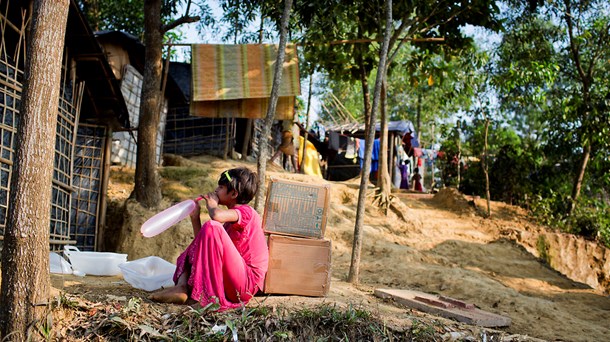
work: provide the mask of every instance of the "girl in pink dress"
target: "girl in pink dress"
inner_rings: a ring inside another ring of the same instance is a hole
[[[203,196],[211,220],[201,225],[199,204],[190,215],[195,238],[183,253],[178,257],[174,280],[176,286],[165,289],[151,295],[150,299],[164,303],[187,304],[199,304],[203,307],[211,303],[220,304],[220,311],[245,305],[263,286],[265,276],[268,266],[268,249],[259,214],[247,204],[255,196],[258,186],[258,176],[247,168],[237,168],[225,171],[221,174],[216,190]],[[219,205],[224,205],[227,209],[220,208]]]

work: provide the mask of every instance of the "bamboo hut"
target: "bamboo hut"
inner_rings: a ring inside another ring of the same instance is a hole
[[[71,1],[69,11],[65,41],[55,146],[50,227],[50,250],[61,250],[65,244],[75,245],[83,250],[97,250],[102,244],[105,209],[105,196],[108,179],[111,133],[116,130],[129,129],[127,108],[120,92],[120,86],[91,30],[75,2]],[[27,31],[30,24],[31,9],[26,1],[0,0],[0,25],[1,29],[0,57],[0,241],[4,234],[10,194],[10,180],[12,176],[16,136],[19,124],[20,100],[23,88],[24,67],[27,54]]]

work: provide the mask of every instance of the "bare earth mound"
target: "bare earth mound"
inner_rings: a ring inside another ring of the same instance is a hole
[[[332,240],[332,283],[328,298],[311,298],[292,296],[256,297],[252,304],[301,308],[322,303],[335,303],[342,306],[357,305],[379,315],[391,326],[411,326],[414,319],[423,319],[445,325],[447,331],[461,331],[477,340],[481,338],[481,329],[432,316],[412,309],[399,307],[373,296],[374,288],[409,289],[444,295],[475,304],[478,308],[508,317],[512,320],[512,325],[499,331],[505,340],[535,340],[598,341],[607,340],[610,335],[610,299],[602,288],[595,289],[586,284],[573,281],[537,259],[535,239],[546,230],[535,225],[521,209],[492,201],[492,219],[485,219],[476,212],[487,204],[480,200],[470,201],[453,189],[443,189],[432,198],[393,198],[393,209],[386,216],[369,203],[366,207],[360,269],[360,285],[354,286],[345,282],[349,270],[359,181],[353,180],[345,182],[332,182],[330,209],[326,237]],[[193,236],[187,221],[153,238],[147,239],[139,236],[139,228],[146,219],[172,203],[168,202],[155,210],[146,210],[128,200],[121,220],[113,220],[121,223],[118,250],[129,254],[129,261],[154,254],[173,262]],[[119,278],[54,276],[54,286],[66,292],[75,292],[100,300],[110,295],[128,298],[134,296],[147,297],[145,292],[132,289]],[[201,156],[187,161],[173,160],[171,165],[200,166],[211,170],[208,176],[212,185],[224,169],[241,165],[256,169],[256,164]],[[269,167],[267,176],[321,184],[328,181],[304,175],[287,173],[275,167]],[[130,189],[117,190],[129,183],[112,181],[110,194],[118,194],[109,201],[124,202]],[[213,189],[193,189],[191,196]],[[602,257],[608,254],[606,249],[601,249]],[[176,310],[167,305],[164,310]]]

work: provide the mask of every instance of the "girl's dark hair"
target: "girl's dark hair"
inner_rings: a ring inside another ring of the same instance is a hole
[[[227,170],[222,173],[218,182],[218,185],[223,185],[227,187],[227,191],[230,192],[234,190],[237,191],[238,195],[236,199],[238,204],[247,204],[253,199],[258,189],[258,177],[256,173],[244,167],[236,168]]]
[[[419,172],[419,168],[414,168],[413,172],[414,170],[414,173],[418,173]]]

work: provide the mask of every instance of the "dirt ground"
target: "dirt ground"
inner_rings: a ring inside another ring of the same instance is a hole
[[[447,296],[475,304],[478,308],[511,318],[513,324],[500,330],[506,336],[518,336],[511,340],[586,341],[605,341],[610,335],[610,298],[607,293],[571,280],[546,265],[511,238],[515,231],[529,232],[542,230],[519,208],[492,201],[492,219],[485,219],[481,213],[486,203],[478,199],[470,201],[453,190],[445,189],[435,195],[404,193],[395,193],[393,208],[386,216],[371,205],[367,205],[360,268],[359,286],[345,283],[349,269],[357,200],[359,179],[343,182],[331,182],[330,212],[325,236],[332,241],[332,277],[330,293],[326,298],[311,298],[295,296],[256,296],[251,304],[295,306],[315,305],[323,302],[361,306],[383,317],[390,325],[408,325],[414,316],[435,319],[460,331],[475,331],[479,328],[435,317],[376,298],[373,294],[375,288],[409,289]],[[149,240],[140,236],[139,229],[142,223],[157,211],[148,211],[128,202],[126,214],[121,218],[109,218],[107,222],[117,224],[119,251],[128,254],[129,261],[155,254],[173,263],[192,237],[188,221],[184,222]],[[120,277],[78,277],[70,275],[52,275],[53,286],[58,290],[81,295],[95,300],[122,299],[137,296],[146,298],[147,293],[133,288]],[[206,192],[223,170],[242,164],[256,170],[256,164],[198,156],[192,160],[173,161],[173,165],[199,167],[206,169],[211,181],[198,183],[209,188],[194,189],[201,193]],[[118,181],[114,178],[110,183],[109,200],[116,205],[125,201],[131,191],[129,182]],[[287,173],[270,165],[267,176],[310,182],[327,182],[321,179],[303,175]],[[368,199],[372,200],[372,187]]]

